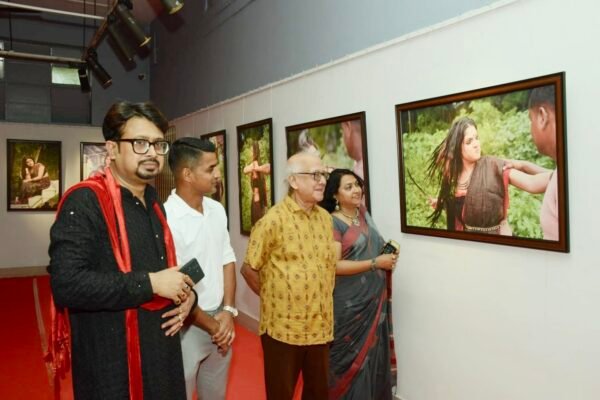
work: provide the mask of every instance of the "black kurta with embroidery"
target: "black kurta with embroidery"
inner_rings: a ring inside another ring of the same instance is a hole
[[[128,371],[125,324],[125,309],[137,307],[144,395],[144,400],[157,399],[174,400],[186,398],[179,334],[168,338],[160,326],[165,321],[160,317],[166,310],[148,311],[138,307],[151,299],[153,295],[148,273],[165,269],[167,265],[162,226],[152,207],[157,198],[154,188],[148,186],[144,195],[147,208],[126,189],[122,188],[122,201],[131,254],[132,272],[125,274],[120,271],[114,257],[103,216],[94,193],[86,188],[76,190],[67,198],[51,230],[50,259],[50,271],[52,291],[56,305],[69,308],[71,329],[72,351],[73,386],[76,399],[129,399]]]

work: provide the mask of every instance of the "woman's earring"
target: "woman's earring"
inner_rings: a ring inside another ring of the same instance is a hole
[[[335,199],[336,201],[335,207],[335,211],[340,211],[339,203],[337,199]]]

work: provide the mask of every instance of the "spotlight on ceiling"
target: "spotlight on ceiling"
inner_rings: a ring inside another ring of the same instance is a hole
[[[91,91],[87,68],[84,66],[82,66],[78,68],[78,72],[81,91],[85,93],[87,93]]]
[[[131,3],[127,0],[119,0],[119,2],[115,8],[114,11],[121,20],[132,36],[136,43],[138,47],[142,47],[149,43],[151,38],[146,36],[144,31],[134,18],[130,11],[131,7]]]
[[[88,56],[86,59],[87,64],[92,71],[95,76],[101,84],[103,88],[106,88],[112,84],[112,78],[104,68],[98,63],[97,55],[96,50],[92,49],[88,51]]]
[[[121,28],[123,24],[119,24],[119,20],[113,15],[111,13],[108,17],[107,30],[114,43],[122,55],[127,61],[131,62],[136,52],[134,48],[130,45],[126,37],[124,36]]]
[[[177,12],[182,8],[184,4],[184,0],[161,0],[162,3],[168,13],[169,14],[173,14]]]

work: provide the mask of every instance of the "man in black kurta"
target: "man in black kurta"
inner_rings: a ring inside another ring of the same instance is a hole
[[[126,334],[125,309],[137,309],[137,316],[144,399],[185,399],[185,388],[179,335],[177,331],[193,305],[194,295],[188,296],[191,284],[187,276],[167,267],[167,255],[161,222],[152,204],[158,201],[155,189],[145,184],[145,180],[159,172],[163,164],[161,152],[166,149],[153,143],[164,139],[151,129],[162,125],[154,120],[158,111],[143,104],[117,103],[109,112],[117,113],[122,121],[117,126],[118,138],[107,136],[106,128],[108,115],[103,128],[111,158],[111,171],[120,186],[120,195],[131,257],[131,272],[124,273],[120,270],[110,243],[107,226],[96,195],[90,188],[75,189],[65,200],[51,230],[50,265],[51,284],[56,306],[68,308],[70,320],[74,395],[76,399],[130,399],[128,355]],[[161,310],[149,311],[139,306],[153,299],[154,294],[173,300],[180,314],[165,315],[174,305]],[[125,142],[128,138],[151,142],[143,154],[144,143]]]

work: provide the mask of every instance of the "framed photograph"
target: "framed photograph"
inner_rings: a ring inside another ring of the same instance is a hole
[[[239,154],[238,169],[239,198],[240,206],[240,226],[241,234],[248,235],[254,225],[274,203],[273,180],[272,119],[266,119],[237,127],[238,150]]]
[[[80,180],[83,180],[93,176],[98,173],[100,173],[110,164],[110,158],[107,157],[107,151],[104,143],[80,142]]]
[[[225,129],[220,131],[201,135],[200,138],[208,140],[214,144],[216,148],[216,153],[218,161],[218,167],[220,171],[221,179],[215,192],[211,196],[211,198],[221,203],[225,209],[227,215],[229,215],[228,210],[228,198],[227,185],[228,181],[227,168],[226,139],[226,133]]]
[[[7,211],[56,211],[62,192],[61,149],[61,141],[47,141],[27,140],[7,139]]]
[[[321,157],[325,166],[330,171],[337,168],[345,168],[353,171],[365,181],[365,192],[364,201],[366,206],[370,211],[370,205],[367,154],[366,127],[366,116],[365,112],[351,114],[335,117],[286,127],[287,151],[288,158],[294,154],[303,151],[313,152]]]
[[[567,178],[565,120],[564,73],[549,75],[396,106],[402,232],[564,252],[569,252],[568,229]]]

